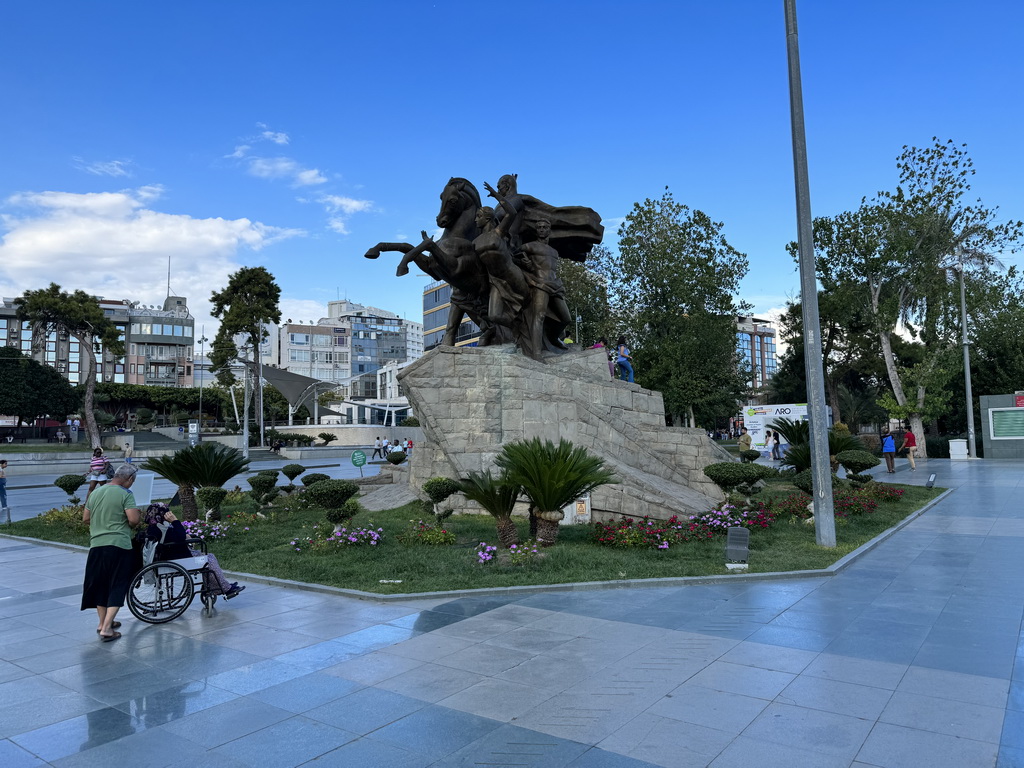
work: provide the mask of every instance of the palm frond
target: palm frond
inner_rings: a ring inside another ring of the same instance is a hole
[[[522,487],[516,483],[510,482],[504,474],[494,477],[489,469],[485,473],[470,472],[468,477],[459,482],[460,490],[466,498],[477,503],[498,520],[505,520],[510,519],[515,505],[522,492]]]
[[[617,482],[614,474],[605,467],[603,459],[590,454],[582,447],[562,439],[557,446],[550,440],[542,442],[538,437],[528,441],[519,441],[507,444],[495,460],[496,465],[505,471],[509,481],[519,484],[538,510],[544,512],[559,510],[577,498],[602,485]]]

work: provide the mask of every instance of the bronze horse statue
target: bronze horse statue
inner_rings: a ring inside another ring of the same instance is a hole
[[[481,206],[479,192],[471,182],[461,177],[451,177],[440,195],[441,207],[436,219],[437,225],[443,229],[442,236],[435,242],[423,231],[423,240],[417,247],[407,243],[381,242],[367,251],[364,257],[375,259],[384,251],[398,251],[404,254],[397,270],[398,277],[408,274],[410,262],[415,263],[421,270],[434,279],[447,282],[452,288],[451,307],[444,337],[441,344],[454,347],[460,323],[466,315],[482,329],[481,345],[500,342],[495,337],[498,332],[489,321],[487,315],[487,304],[490,287],[488,275],[477,255],[473,242],[481,233],[476,223],[476,215]]]

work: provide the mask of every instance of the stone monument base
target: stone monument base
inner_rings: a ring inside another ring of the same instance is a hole
[[[722,491],[702,473],[703,466],[730,458],[699,429],[666,427],[662,394],[610,378],[606,349],[576,350],[538,362],[523,355],[510,345],[486,347],[438,347],[400,372],[399,379],[425,434],[425,440],[417,445],[409,469],[409,482],[417,491],[427,479],[437,476],[458,478],[493,467],[493,460],[506,442],[538,437],[556,442],[562,437],[602,457],[620,482],[594,490],[591,500],[592,516],[599,521],[648,516],[659,519],[705,512],[724,499]],[[457,512],[480,512],[479,507],[458,495],[450,500]]]

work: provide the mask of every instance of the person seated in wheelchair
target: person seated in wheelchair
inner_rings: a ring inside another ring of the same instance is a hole
[[[186,541],[188,537],[186,529],[165,503],[152,503],[147,509],[145,519],[147,526],[146,540],[156,544],[154,561],[178,560],[198,556],[204,556],[202,552],[190,548]],[[225,599],[232,599],[247,587],[227,580],[214,555],[206,554],[208,568],[213,577],[214,585],[223,595]]]

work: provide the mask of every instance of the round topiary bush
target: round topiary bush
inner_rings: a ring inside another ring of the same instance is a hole
[[[422,487],[423,492],[427,495],[431,502],[436,505],[444,502],[447,498],[461,490],[460,484],[455,480],[444,477],[434,477],[427,480]]]
[[[750,463],[755,462],[761,456],[761,452],[756,450],[751,449],[751,450],[740,451],[740,457],[743,462]]]
[[[195,492],[196,499],[199,504],[201,510],[208,512],[211,520],[219,520],[221,516],[220,513],[220,507],[229,492],[221,487],[212,487],[201,487]]]
[[[295,478],[302,474],[305,470],[305,467],[296,463],[284,465],[281,471],[288,479],[290,483],[294,482]]]
[[[264,469],[257,472],[258,475],[264,475],[273,477],[276,483],[278,477],[279,471],[275,469]]]
[[[704,474],[728,493],[740,485],[752,485],[765,477],[762,470],[767,469],[755,464],[730,462],[722,462],[706,466],[703,470]]]
[[[358,493],[359,487],[354,483],[346,480],[326,479],[308,487],[304,494],[310,504],[329,510],[341,509],[345,503]]]
[[[302,478],[303,485],[308,489],[308,488],[317,483],[330,479],[329,475],[322,473],[309,473]]]
[[[791,482],[798,488],[808,494],[813,496],[813,473],[811,469],[807,469],[799,472],[791,478]],[[850,487],[834,474],[832,476],[832,484],[833,490],[844,487]]]
[[[398,425],[400,427],[419,427],[420,423],[418,419],[414,416],[408,416],[401,420]]]
[[[403,451],[392,451],[387,454],[386,458],[389,462],[394,465],[398,465],[402,463],[406,460],[406,453]]]
[[[350,498],[337,508],[328,508],[326,512],[326,519],[337,527],[346,523],[363,510],[360,504],[354,498]]]
[[[267,498],[270,493],[276,491],[276,472],[274,476],[261,473],[247,479],[252,489],[250,493],[255,500],[262,503],[272,500]]]
[[[859,474],[880,464],[880,460],[867,451],[863,450],[847,450],[839,453],[835,456],[836,460],[846,470],[848,477],[853,474]]]
[[[54,481],[54,485],[58,487],[66,493],[69,497],[73,497],[80,487],[84,484],[86,479],[84,475],[67,474],[59,477]]]

